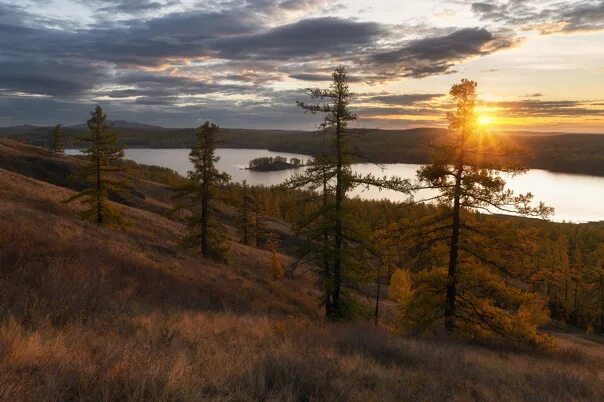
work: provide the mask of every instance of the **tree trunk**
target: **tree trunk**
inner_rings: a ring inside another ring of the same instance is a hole
[[[332,295],[332,300],[333,308],[332,313],[338,314],[340,309],[341,266],[342,249],[342,208],[343,188],[342,165],[342,136],[340,123],[338,120],[336,127],[336,159],[337,157],[336,172],[335,213],[334,238],[334,261],[333,272]]]
[[[568,320],[568,273],[568,269],[566,269],[565,272],[564,291],[564,316],[565,320]]]
[[[374,325],[376,326],[378,325],[379,315],[380,289],[381,291],[380,276],[380,272],[381,262],[378,261],[377,266],[377,274],[376,283],[377,287],[376,296],[375,306],[374,317]]]
[[[249,226],[248,217],[248,208],[247,187],[245,183],[243,185],[243,238],[243,242],[246,246],[248,243],[248,224]]]
[[[101,174],[100,151],[100,126],[98,122],[97,122],[95,144],[96,148],[96,193],[97,215],[97,224],[101,225],[103,223],[102,210],[102,206],[101,181]]]
[[[203,184],[202,182],[203,190],[202,194],[201,217],[201,253],[204,258],[208,257],[208,223],[209,217],[208,213],[209,207],[209,172],[211,169],[211,165],[209,166],[206,165],[205,170],[203,176]]]
[[[332,290],[332,280],[330,271],[328,247],[329,247],[329,235],[327,227],[327,220],[323,214],[322,230],[323,240],[323,266],[325,286],[325,307],[326,317],[331,317],[332,313],[332,302],[331,298]],[[326,173],[324,168],[323,173],[323,210],[327,211],[328,202],[327,181]]]
[[[461,183],[463,168],[463,164],[459,163],[457,167],[455,182],[452,229],[449,258],[446,299],[444,311],[445,321],[445,330],[449,333],[453,331],[454,327],[456,292],[456,283],[457,279],[456,275],[458,254],[459,250],[460,224],[460,209],[461,187]]]
[[[604,274],[600,274],[600,330],[604,335]]]

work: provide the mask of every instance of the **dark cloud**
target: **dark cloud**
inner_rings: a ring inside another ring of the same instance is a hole
[[[330,82],[333,78],[331,73],[296,73],[294,74],[290,74],[289,77],[295,79],[302,81],[319,82]],[[375,80],[376,78],[371,76],[363,75],[349,75],[348,78],[349,82],[367,82]]]
[[[529,117],[533,116],[560,117],[583,116],[604,116],[604,110],[595,108],[596,103],[589,101],[546,101],[529,99],[518,101],[494,102],[483,102],[485,106],[493,107],[501,109],[501,114],[507,117]]]
[[[295,79],[303,81],[307,81],[320,82],[330,81],[332,78],[332,76],[328,74],[324,74],[304,73],[301,73],[297,74],[293,74],[289,75],[289,77]]]
[[[103,70],[92,64],[66,60],[17,58],[10,59],[0,59],[0,87],[10,91],[44,95],[68,97],[80,94],[101,83],[108,78]]]
[[[564,31],[579,31],[600,30],[604,29],[604,1],[583,1],[575,5],[561,6],[556,10],[562,12],[561,21],[565,24],[563,28]]]
[[[180,4],[179,0],[158,1],[156,0],[80,0],[80,2],[91,6],[100,12],[107,13],[137,14],[160,10],[163,8],[175,5]]]
[[[360,107],[355,110],[359,117],[360,118],[371,118],[387,116],[444,116],[444,112],[436,108],[412,108],[390,107],[385,108],[377,107]]]
[[[441,36],[424,38],[410,42],[398,49],[380,53],[372,56],[373,62],[379,66],[386,66],[398,71],[401,75],[410,77],[419,78],[435,74],[451,72],[452,68],[458,63],[469,58],[489,54],[504,49],[512,47],[517,43],[516,39],[508,33],[493,33],[483,28],[466,28]]]
[[[474,13],[484,20],[498,22],[514,28],[535,29],[543,33],[555,33],[564,32],[569,33],[604,29],[604,0],[588,0],[565,2],[551,1],[544,5],[542,1],[509,0],[501,3],[487,2],[475,2],[471,4],[471,8]]]
[[[221,58],[234,59],[242,57],[249,58],[281,60],[293,57],[303,57],[323,55],[333,55],[337,53],[339,57],[357,52],[364,47],[373,44],[375,40],[386,33],[386,29],[376,23],[370,22],[358,22],[337,18],[327,17],[325,18],[307,19],[274,28],[265,32],[251,35],[223,38],[212,42],[211,46]]]
[[[396,95],[391,94],[387,95],[381,95],[368,97],[364,99],[365,101],[374,102],[390,105],[404,106],[408,106],[427,101],[444,96],[444,94],[410,94]]]

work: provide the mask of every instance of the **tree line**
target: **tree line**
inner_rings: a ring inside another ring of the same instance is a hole
[[[604,332],[604,250],[601,243],[586,251],[577,242],[571,251],[565,235],[543,237],[541,221],[491,216],[492,211],[545,220],[553,213],[553,208],[534,202],[531,194],[515,194],[507,189],[503,174],[523,174],[522,153],[477,124],[477,82],[465,79],[451,87],[450,96],[454,109],[448,115],[448,134],[430,144],[432,158],[412,179],[358,174],[352,171],[351,161],[363,156],[349,142],[359,131],[349,129],[356,116],[349,107],[355,96],[350,92],[347,71],[341,65],[334,70],[329,88],[309,90],[308,95],[318,103],[297,102],[303,111],[324,116],[319,133],[328,146],[308,163],[305,171],[295,174],[277,188],[251,187],[246,182],[229,185],[230,177],[216,169],[217,126],[207,121],[196,132],[196,144],[188,154],[193,167],[186,180],[174,188],[174,212],[187,223],[183,244],[198,249],[202,256],[228,262],[228,242],[217,216],[223,203],[237,205],[240,242],[266,248],[272,252],[273,278],[294,274],[300,264],[314,267],[321,282],[326,319],[337,321],[353,318],[359,309],[357,293],[375,294],[374,319],[378,323],[384,288],[397,304],[400,331],[434,332],[441,330],[468,339],[512,342],[548,347],[552,339],[537,329],[551,317],[592,329],[599,319],[599,329]],[[88,121],[90,135],[80,139],[89,145],[77,176],[88,186],[69,200],[82,199],[85,207],[81,217],[98,224],[122,223],[109,202],[107,194],[122,191],[125,186],[120,162],[124,153],[106,124],[106,116],[98,105]],[[279,238],[262,227],[266,216],[281,216],[292,224],[299,240],[295,264],[283,270],[278,255]],[[354,188],[372,186],[408,194],[407,203],[360,202],[348,196]],[[60,125],[52,133],[53,152],[60,148]],[[417,197],[419,190],[432,190],[429,199]]]

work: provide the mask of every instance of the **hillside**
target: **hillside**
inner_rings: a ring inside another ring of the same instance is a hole
[[[576,134],[550,133],[537,135],[529,132],[506,132],[501,134],[505,140],[526,150],[524,161],[529,168],[544,169],[559,172],[586,174],[604,176],[604,134]],[[427,145],[443,134],[444,130],[436,128],[418,128],[405,130],[382,130],[376,129],[358,130],[350,140],[353,153],[359,162],[396,163],[425,163],[429,161],[429,150]],[[319,154],[325,145],[320,133],[304,131],[233,129],[223,128],[220,134],[220,146],[230,148],[257,148],[280,152],[288,152],[312,155]],[[149,126],[143,124],[116,121],[114,127],[123,143],[129,147],[172,148],[189,148],[195,139],[193,129],[175,129]],[[48,142],[50,127],[19,126],[15,127],[0,128],[0,134],[36,145],[45,146]],[[78,147],[77,137],[84,133],[84,126],[63,127],[67,146]]]
[[[74,169],[75,159],[50,155],[46,150],[0,138],[0,400],[243,400],[292,401],[315,400],[335,401],[400,400],[602,400],[604,396],[604,347],[601,338],[570,334],[558,335],[559,349],[541,354],[528,350],[502,350],[420,337],[404,337],[391,333],[391,328],[376,328],[363,322],[336,325],[323,323],[313,275],[271,280],[268,252],[237,243],[231,225],[231,265],[214,264],[182,249],[177,241],[184,227],[168,215],[170,193],[167,186],[133,172],[128,174],[135,190],[115,204],[128,223],[123,229],[98,228],[74,217],[80,206],[61,203],[73,192],[68,176]],[[285,236],[289,235],[286,223],[274,219],[269,227]],[[222,219],[228,224],[233,213],[226,207]]]

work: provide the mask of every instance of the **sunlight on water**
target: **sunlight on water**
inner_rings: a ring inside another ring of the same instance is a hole
[[[508,180],[509,187],[517,193],[532,192],[536,201],[541,201],[557,210],[552,220],[580,222],[604,220],[604,177],[555,173],[542,170],[531,170],[525,174]],[[221,158],[217,165],[218,169],[231,175],[233,181],[239,182],[246,180],[251,185],[277,185],[297,171],[256,172],[244,169],[253,158],[282,155],[289,158],[296,157],[305,160],[309,157],[305,155],[254,149],[219,149],[215,152]],[[168,167],[185,176],[191,166],[188,159],[189,149],[126,149],[126,158],[144,164]],[[383,164],[383,170],[372,164],[355,164],[352,169],[361,174],[372,173],[377,176],[397,176],[413,179],[420,165],[412,164]],[[403,201],[407,199],[406,195],[387,190],[356,188],[350,196],[358,196],[363,199],[389,199],[393,201]],[[416,200],[430,197],[434,192],[423,191],[415,195]],[[78,152],[70,149],[67,153],[73,154]]]

